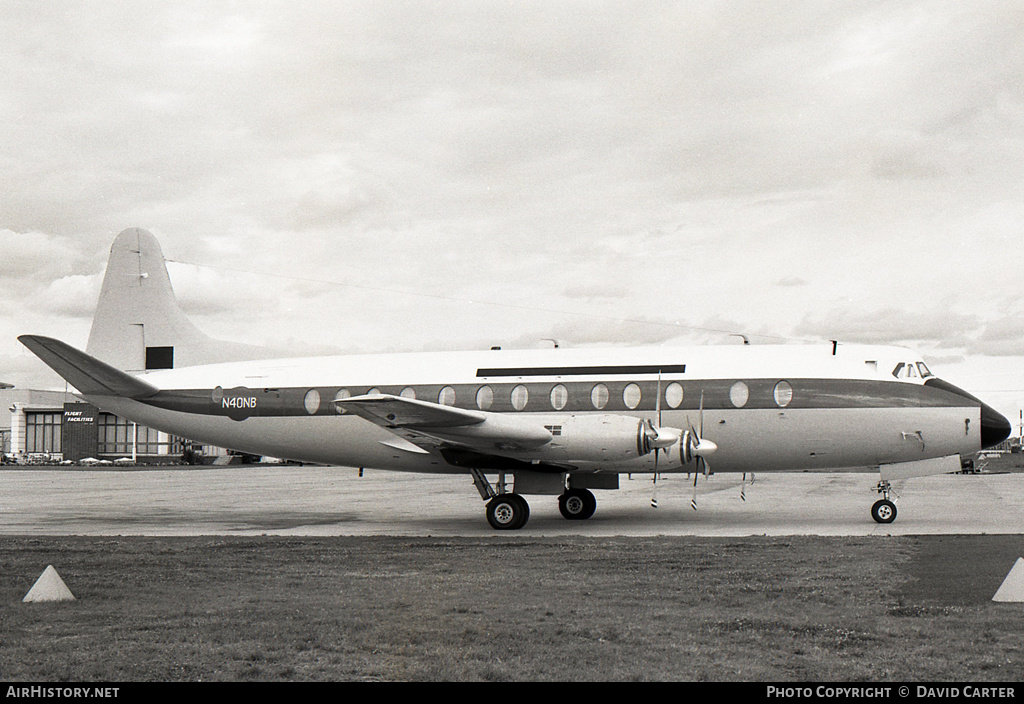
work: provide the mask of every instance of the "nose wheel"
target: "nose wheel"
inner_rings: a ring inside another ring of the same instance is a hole
[[[875,502],[871,509],[871,516],[877,523],[884,524],[892,523],[895,519],[897,515],[897,510],[895,504],[890,499],[891,486],[888,481],[884,481],[878,483],[877,491],[881,494],[883,498]]]
[[[877,522],[881,524],[886,524],[891,523],[896,519],[897,511],[895,504],[891,500],[884,499],[878,501],[873,504],[871,511],[872,518]]]

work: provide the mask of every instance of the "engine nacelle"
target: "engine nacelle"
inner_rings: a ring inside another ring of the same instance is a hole
[[[602,462],[615,463],[637,459],[650,453],[652,448],[651,441],[657,434],[648,423],[639,418],[614,414],[588,414],[563,416],[545,421],[545,426],[552,434],[552,440],[539,451],[546,460],[570,462]]]

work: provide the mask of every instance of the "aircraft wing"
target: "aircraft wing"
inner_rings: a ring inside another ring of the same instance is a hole
[[[386,428],[425,426],[440,428],[473,425],[486,421],[486,415],[482,412],[476,412],[424,401],[385,394],[372,394],[340,399],[332,403],[344,410],[351,412]]]
[[[385,394],[359,396],[333,401],[336,406],[383,427],[420,450],[437,450],[454,447],[467,449],[493,456],[508,456],[507,453],[526,451],[540,447],[552,440],[551,432],[540,423],[524,418],[458,408],[430,402]],[[417,451],[400,443],[386,443],[412,451]]]

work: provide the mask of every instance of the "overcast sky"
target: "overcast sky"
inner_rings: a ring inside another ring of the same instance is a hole
[[[144,227],[160,238],[178,296],[201,329],[218,337],[309,351],[359,352],[518,346],[650,343],[735,343],[726,333],[744,333],[755,343],[826,340],[906,344],[918,348],[939,374],[982,395],[1015,423],[1024,399],[1024,143],[1024,8],[1018,0],[961,2],[637,2],[558,1],[176,2],[4,2],[0,7],[0,379],[24,387],[54,384],[54,377],[14,339],[25,332],[53,335],[84,348],[111,241],[124,227]]]

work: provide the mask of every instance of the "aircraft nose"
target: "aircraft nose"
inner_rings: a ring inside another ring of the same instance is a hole
[[[924,382],[926,386],[940,389],[957,394],[980,404],[981,430],[981,449],[991,447],[1000,443],[1010,435],[1011,427],[1007,418],[971,394],[950,383],[935,377],[933,377]]]
[[[997,445],[1008,437],[1011,431],[1011,426],[1007,418],[986,404],[982,403],[981,408],[981,444],[983,449]]]

